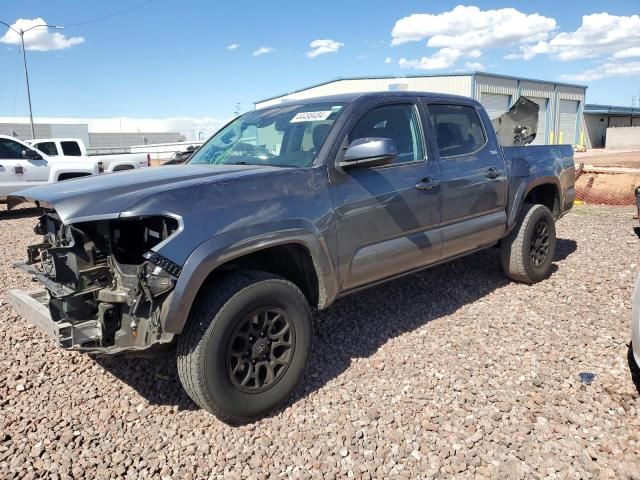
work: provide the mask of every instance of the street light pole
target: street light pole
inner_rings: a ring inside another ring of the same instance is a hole
[[[26,57],[26,51],[24,43],[24,34],[33,29],[40,27],[48,27],[61,30],[65,27],[44,24],[38,25],[33,26],[25,30],[20,29],[19,31],[15,29],[10,25],[0,20],[0,23],[6,26],[20,36],[21,45],[23,56],[26,84],[27,90],[28,102],[32,139],[35,139],[35,131],[33,117],[28,71]]]
[[[26,53],[24,43],[24,31],[20,29],[20,35],[23,57],[24,66],[26,82],[28,101],[29,112],[31,129],[32,139],[36,139],[33,117],[30,89],[29,79],[26,58]]]

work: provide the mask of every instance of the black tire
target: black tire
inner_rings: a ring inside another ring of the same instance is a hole
[[[549,275],[555,251],[556,243],[555,221],[551,212],[546,206],[538,204],[524,204],[518,224],[501,243],[501,264],[506,275],[514,280],[531,284],[541,281]]]
[[[177,342],[177,365],[181,383],[194,402],[226,423],[241,424],[261,417],[279,408],[289,397],[303,376],[311,350],[313,335],[312,315],[306,298],[297,286],[282,277],[263,272],[246,272],[232,273],[206,288],[191,313],[187,325]],[[264,338],[250,334],[258,331]]]

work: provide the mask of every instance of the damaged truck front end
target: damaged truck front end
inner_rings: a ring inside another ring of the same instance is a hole
[[[32,275],[45,287],[46,291],[25,297],[24,292],[12,302],[18,310],[30,309],[30,317],[55,340],[61,348],[107,354],[146,349],[152,346],[172,342],[173,334],[163,331],[166,308],[182,268],[153,251],[181,228],[180,219],[169,216],[119,218],[64,224],[54,209],[45,209],[34,231],[43,237],[40,243],[28,247],[27,260],[15,265]]]

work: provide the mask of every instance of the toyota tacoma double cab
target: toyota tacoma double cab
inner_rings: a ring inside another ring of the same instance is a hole
[[[9,198],[10,207],[24,201],[35,202],[43,211],[35,230],[43,240],[28,248],[27,259],[18,265],[40,281],[45,289],[38,292],[9,291],[10,302],[21,315],[49,334],[61,348],[101,354],[116,354],[175,344],[179,377],[192,401],[228,423],[247,422],[281,407],[302,378],[312,346],[312,309],[327,309],[339,296],[497,245],[505,274],[518,282],[535,283],[549,275],[556,245],[555,222],[572,207],[575,194],[572,146],[526,146],[536,135],[537,116],[530,101],[522,97],[506,115],[492,122],[479,102],[469,98],[428,93],[378,92],[300,100],[249,112],[235,119],[210,138],[186,164],[126,172],[28,189]]]

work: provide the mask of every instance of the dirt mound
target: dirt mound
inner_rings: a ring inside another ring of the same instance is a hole
[[[612,173],[590,172],[581,172],[576,181],[576,190],[577,198],[587,203],[609,205],[635,205],[636,202],[634,192],[635,188],[640,186],[640,173]]]

